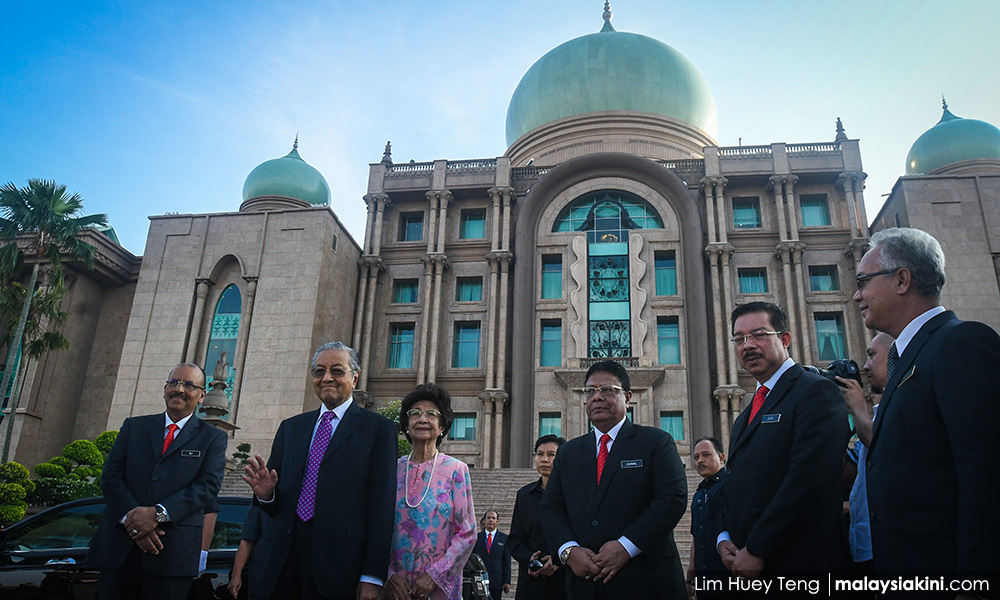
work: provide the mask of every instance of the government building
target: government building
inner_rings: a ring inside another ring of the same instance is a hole
[[[65,330],[74,347],[29,364],[15,431],[16,459],[29,465],[48,459],[70,441],[119,427],[125,417],[162,411],[163,378],[178,361],[203,364],[211,383],[204,416],[230,433],[230,453],[242,442],[266,457],[279,421],[318,406],[307,370],[314,349],[328,340],[343,340],[358,349],[363,367],[354,399],[374,410],[401,398],[420,382],[434,382],[451,391],[456,416],[443,450],[479,469],[529,466],[534,438],[551,432],[570,438],[589,431],[582,391],[586,369],[595,361],[613,357],[629,367],[633,391],[630,419],[671,432],[683,456],[702,434],[727,441],[732,422],[749,399],[754,379],[736,363],[728,317],[736,305],[761,300],[780,303],[788,314],[794,360],[824,367],[834,359],[863,357],[870,337],[852,300],[855,271],[869,236],[859,144],[831,114],[829,139],[720,148],[714,96],[694,64],[668,45],[646,36],[614,30],[608,8],[599,31],[565,42],[538,59],[513,91],[506,122],[506,152],[499,157],[394,163],[389,143],[380,161],[370,165],[365,197],[331,201],[326,179],[300,157],[297,141],[288,155],[262,163],[248,175],[235,213],[153,215],[143,257],[135,257],[96,231],[87,239],[98,247],[97,269],[76,272],[65,301],[71,316]],[[949,260],[948,306],[962,315],[1000,325],[998,284],[1000,131],[979,120],[973,130],[948,132],[951,139],[975,138],[973,156],[938,158],[939,139],[915,142],[912,171],[900,179],[872,228],[902,224],[923,228],[941,237]],[[368,208],[365,232],[354,237],[335,215],[337,204],[363,201]],[[932,129],[973,122],[953,117]]]

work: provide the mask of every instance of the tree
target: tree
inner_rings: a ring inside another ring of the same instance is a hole
[[[60,300],[65,290],[62,262],[64,253],[72,261],[79,262],[89,269],[93,265],[94,247],[80,240],[78,236],[85,228],[106,225],[107,217],[103,214],[82,216],[82,200],[79,194],[68,194],[66,187],[49,180],[29,179],[27,187],[19,188],[10,182],[0,187],[0,240],[8,241],[0,250],[0,272],[8,282],[20,279],[26,252],[30,254],[33,263],[29,285],[24,288],[26,292],[17,326],[10,340],[0,393],[6,392],[16,371],[12,366],[20,350],[31,306],[38,294],[35,290],[40,263],[47,262],[51,270],[48,279],[49,293],[54,293]],[[0,462],[7,462],[16,410],[17,396],[12,395],[8,410],[7,433]],[[27,242],[28,249],[21,251],[18,241]]]

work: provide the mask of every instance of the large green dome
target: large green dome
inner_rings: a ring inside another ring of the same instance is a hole
[[[985,160],[1000,160],[1000,129],[989,123],[979,120],[957,117],[948,110],[947,104],[943,102],[943,115],[938,123],[920,136],[912,145],[906,158],[906,174],[929,174],[950,165],[964,161]]]
[[[243,201],[263,197],[280,197],[297,199],[312,205],[328,205],[330,201],[330,189],[327,182],[321,173],[301,159],[297,150],[298,145],[297,137],[292,150],[287,156],[266,161],[253,169],[247,177],[243,189]]]
[[[715,102],[707,83],[692,63],[673,48],[657,40],[642,35],[615,31],[610,22],[610,12],[605,12],[606,23],[601,32],[580,37],[562,44],[541,57],[525,74],[515,90],[508,109],[506,124],[506,139],[508,146],[533,129],[565,117],[603,111],[632,111],[657,114],[673,118],[693,126],[716,138],[718,125]]]

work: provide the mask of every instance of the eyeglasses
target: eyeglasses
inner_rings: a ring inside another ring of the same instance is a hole
[[[856,277],[856,283],[858,291],[862,291],[868,282],[870,280],[875,277],[884,275],[893,274],[900,270],[900,268],[894,268],[896,269],[885,270],[867,274],[860,275]]]
[[[768,335],[780,335],[784,332],[772,331],[756,331],[746,335],[740,335],[734,336],[731,340],[732,344],[737,347],[743,346],[750,337],[756,342],[762,342]]]
[[[339,368],[335,368],[327,369],[322,367],[318,367],[311,370],[312,377],[316,379],[322,379],[328,372],[333,379],[341,379],[349,373],[354,372],[351,370],[346,370]]]
[[[584,395],[588,398],[594,398],[599,392],[604,397],[608,397],[620,391],[625,391],[623,387],[616,385],[605,385],[598,387],[593,387],[589,386],[583,388]]]
[[[406,415],[411,419],[419,419],[422,415],[430,419],[439,419],[441,416],[441,412],[434,409],[422,410],[414,408],[406,412]]]
[[[191,392],[195,390],[204,390],[205,388],[194,383],[190,381],[184,381],[172,379],[165,382],[165,389],[168,389],[179,386],[182,386],[186,391]]]

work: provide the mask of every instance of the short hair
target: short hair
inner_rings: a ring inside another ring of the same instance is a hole
[[[408,426],[408,417],[406,413],[419,401],[428,401],[433,403],[441,414],[439,421],[443,433],[436,441],[436,445],[440,446],[444,438],[449,432],[453,422],[453,413],[450,395],[445,389],[432,383],[425,383],[418,386],[402,400],[399,414],[400,427],[407,439],[413,442],[407,430]]]
[[[360,363],[357,351],[353,348],[339,341],[333,341],[321,345],[315,352],[312,359],[310,370],[315,369],[319,355],[323,352],[330,350],[343,351],[347,351],[349,355],[349,366],[352,372],[360,372]]]
[[[549,443],[554,443],[559,447],[567,441],[563,438],[554,434],[549,434],[541,436],[537,439],[534,445],[534,452],[537,452],[539,447],[544,444]]]
[[[202,378],[201,383],[202,387],[206,386],[207,381],[207,377],[204,369],[200,366],[194,363],[180,363],[171,369],[170,374],[171,376],[176,369],[183,366],[197,369],[200,373]]]
[[[945,257],[938,241],[925,231],[912,228],[889,228],[873,234],[871,238],[871,248],[882,247],[882,252],[878,262],[882,270],[889,270],[905,268],[911,272],[916,294],[927,299],[939,300],[946,280],[945,271]]]
[[[497,510],[490,508],[492,509],[488,509],[484,514],[483,517],[484,521],[486,517],[488,517],[489,513],[493,513],[496,515],[498,522],[500,518],[498,511]]]
[[[613,360],[604,360],[594,363],[588,370],[584,380],[586,383],[594,372],[603,372],[614,376],[619,379],[622,388],[626,391],[631,391],[630,386],[630,380],[626,368],[618,362]]]
[[[721,441],[714,437],[708,436],[704,436],[694,441],[691,447],[693,452],[694,447],[703,441],[709,441],[712,445],[718,454],[722,455],[724,452],[723,446]]]
[[[763,312],[767,314],[771,325],[774,330],[780,333],[788,331],[786,314],[781,307],[777,304],[769,302],[756,301],[747,303],[736,307],[731,316],[731,333],[735,333],[735,323],[738,318],[747,314]]]

